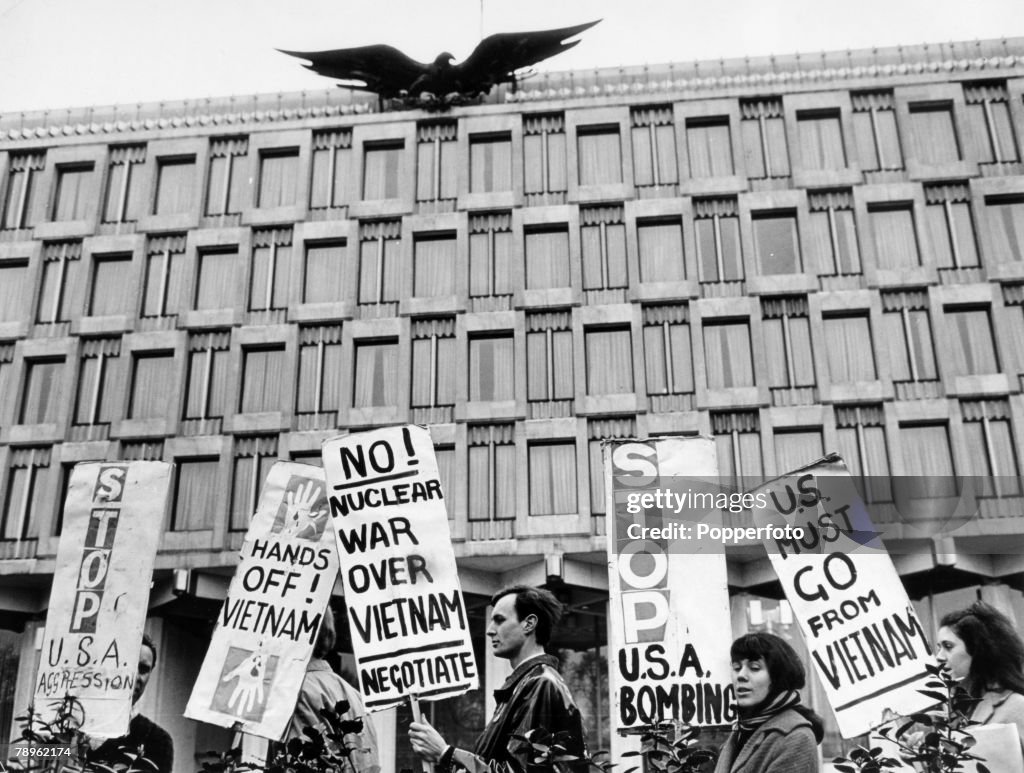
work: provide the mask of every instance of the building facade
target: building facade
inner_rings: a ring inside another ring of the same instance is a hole
[[[894,556],[925,621],[979,595],[1024,615],[1020,455],[1024,440],[1024,39],[544,75],[450,112],[379,111],[376,102],[339,91],[0,116],[0,614],[17,686],[0,721],[28,704],[61,527],[61,504],[72,465],[90,459],[160,459],[176,467],[152,591],[150,621],[164,648],[143,709],[175,734],[178,773],[196,770],[193,755],[224,741],[219,731],[180,718],[264,476],[276,458],[318,464],[321,441],[341,433],[407,422],[430,425],[441,469],[462,581],[482,641],[487,596],[509,582],[553,583],[573,610],[558,646],[590,654],[590,723],[607,739],[607,691],[600,678],[608,601],[601,445],[606,438],[713,435],[723,476],[773,476],[838,450],[857,475],[984,475],[998,480],[978,498],[978,516],[956,536]],[[793,627],[766,558],[729,555],[734,629]],[[469,737],[482,722],[479,697],[438,722]],[[480,648],[490,692],[503,672]]]

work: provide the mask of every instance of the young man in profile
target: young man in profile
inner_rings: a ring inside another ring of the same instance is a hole
[[[490,637],[493,655],[510,660],[514,670],[501,688],[495,691],[496,707],[494,714],[472,751],[454,748],[426,721],[411,723],[409,735],[413,750],[443,771],[464,770],[474,773],[521,773],[554,769],[533,764],[529,745],[513,736],[526,736],[531,730],[544,729],[552,734],[567,732],[568,736],[564,743],[568,753],[581,756],[586,754],[581,716],[564,681],[556,669],[557,659],[544,653],[544,648],[562,612],[562,606],[548,590],[524,586],[513,586],[500,591],[491,598],[492,614],[486,633]]]

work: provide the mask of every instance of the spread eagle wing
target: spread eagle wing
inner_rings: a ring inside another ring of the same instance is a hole
[[[580,41],[562,42],[599,23],[600,19],[591,22],[569,27],[547,30],[493,34],[481,41],[465,61],[455,66],[459,72],[459,80],[467,91],[476,90],[485,91],[498,83],[511,81],[516,71],[558,54],[577,45]]]
[[[310,61],[305,67],[320,75],[348,82],[339,85],[373,91],[385,97],[397,96],[429,71],[429,65],[416,61],[392,46],[379,44],[367,46],[315,52],[290,51],[278,49],[281,53]]]

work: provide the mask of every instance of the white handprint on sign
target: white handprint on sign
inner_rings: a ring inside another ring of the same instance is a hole
[[[322,483],[302,477],[292,477],[287,486],[272,530],[289,538],[305,539],[314,542],[319,540],[325,527],[327,518],[326,501],[323,497]]]
[[[227,683],[237,678],[234,689],[228,700],[228,708],[239,714],[249,714],[255,706],[260,705],[264,702],[265,696],[263,684],[265,672],[265,658],[261,650],[256,650],[243,660],[231,671],[222,677],[222,682]]]

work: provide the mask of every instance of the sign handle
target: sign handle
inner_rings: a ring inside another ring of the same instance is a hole
[[[417,695],[414,694],[409,696],[412,713],[414,722],[422,723],[423,719],[422,713]],[[422,769],[423,773],[431,773],[431,764],[425,759],[421,759]]]

